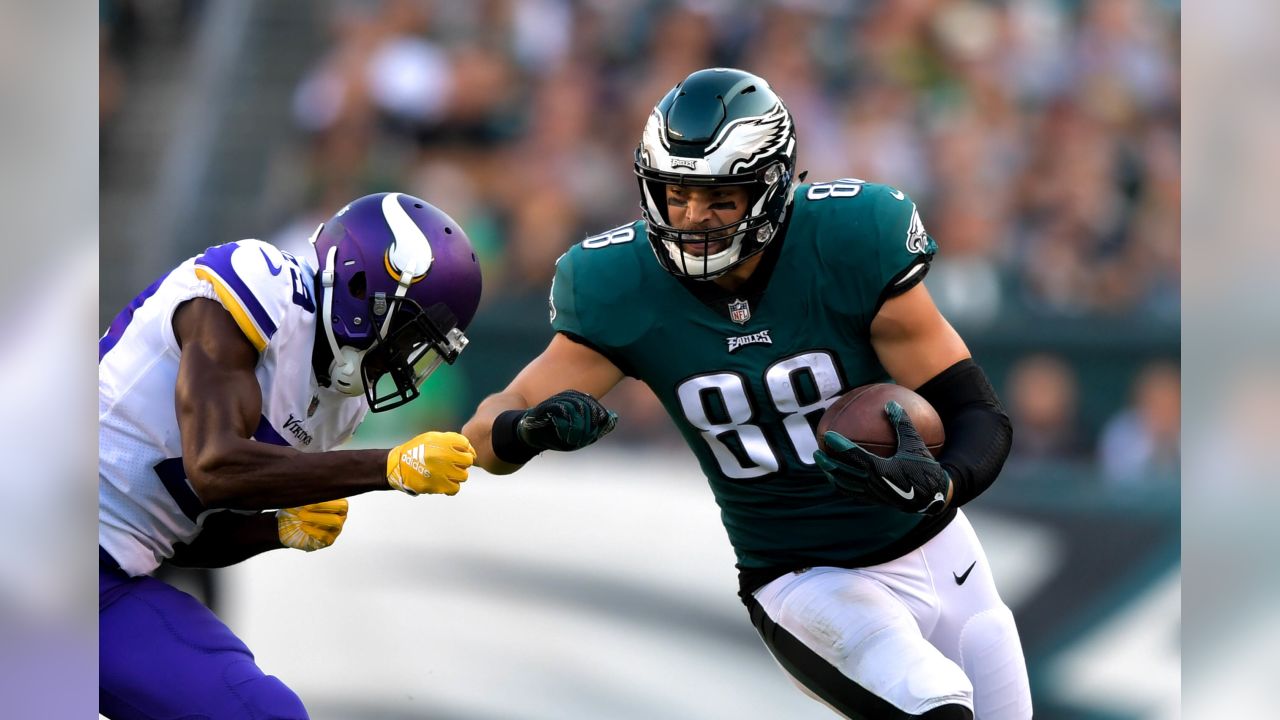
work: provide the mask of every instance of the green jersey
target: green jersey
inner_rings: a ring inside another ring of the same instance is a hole
[[[887,561],[920,545],[954,515],[928,519],[889,508],[861,504],[835,490],[811,459],[817,445],[814,429],[822,413],[840,394],[859,385],[890,380],[869,342],[869,326],[884,300],[920,282],[936,249],[910,199],[897,189],[855,180],[799,185],[784,230],[766,249],[760,264],[744,286],[730,293],[711,282],[684,281],[659,267],[641,220],[580,242],[559,259],[550,297],[553,329],[602,353],[626,373],[646,383],[657,396],[698,458],[716,499],[748,591],[787,570],[820,565],[854,567]]]

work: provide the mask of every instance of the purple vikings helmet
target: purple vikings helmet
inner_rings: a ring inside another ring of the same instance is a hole
[[[312,238],[318,261],[320,318],[333,358],[326,378],[330,387],[349,396],[365,395],[373,412],[396,408],[418,396],[421,383],[443,362],[452,364],[468,342],[463,332],[473,318],[481,296],[481,270],[467,235],[447,214],[420,199],[399,192],[368,195],[348,204],[318,229]]]

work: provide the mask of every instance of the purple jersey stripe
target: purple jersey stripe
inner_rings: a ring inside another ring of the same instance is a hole
[[[99,341],[99,362],[119,341],[123,333],[130,324],[134,314],[139,307],[156,292],[163,281],[169,276],[168,272],[140,293],[123,309],[117,315],[113,320],[107,331]]]
[[[252,436],[253,439],[257,441],[280,446],[290,447],[290,443],[281,435],[275,430],[266,416],[262,415],[258,426]]]
[[[253,293],[235,271],[231,260],[233,252],[239,247],[237,243],[233,242],[210,248],[196,259],[196,264],[208,267],[218,275],[238,297],[243,305],[253,318],[268,340],[273,336],[277,328],[271,318]]]
[[[154,466],[154,470],[164,486],[186,517],[193,522],[197,522],[199,515],[207,509],[191,487],[187,478],[182,457],[163,460]]]

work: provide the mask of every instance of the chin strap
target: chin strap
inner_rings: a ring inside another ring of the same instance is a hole
[[[729,265],[736,261],[742,250],[743,233],[737,232],[726,248],[720,252],[709,255],[699,256],[686,253],[677,245],[673,243],[668,245],[670,254],[673,260],[681,263],[682,267],[687,268],[701,266],[701,272],[690,272],[689,275],[701,275],[710,279],[727,272],[727,268],[711,270],[710,266],[713,260],[719,265],[723,259],[723,265]],[[670,245],[675,245],[674,249]]]
[[[363,395],[363,382],[358,373],[360,353],[348,347],[339,346],[333,328],[332,310],[335,275],[333,267],[336,258],[337,246],[330,248],[323,265],[326,269],[321,272],[321,281],[324,292],[324,297],[320,321],[324,324],[325,333],[334,358],[329,372],[331,387],[347,395]]]
[[[393,297],[397,299],[404,297],[407,293],[408,289],[414,278],[415,277],[407,272],[401,275]],[[395,313],[388,311],[383,319],[382,325],[379,332],[379,337],[385,338],[389,334],[391,322]],[[389,307],[396,307],[393,302]]]

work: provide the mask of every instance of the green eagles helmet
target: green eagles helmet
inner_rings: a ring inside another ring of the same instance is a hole
[[[764,79],[738,69],[716,68],[694,72],[668,92],[651,113],[635,155],[634,169],[641,189],[641,205],[651,245],[660,264],[674,275],[704,280],[719,276],[761,251],[779,231],[791,201],[795,170],[796,138],[792,116]],[[693,186],[741,185],[748,189],[748,213],[742,221],[731,225],[699,231],[679,230],[671,226],[666,200],[665,184]],[[695,254],[684,251],[691,246],[720,241],[731,236],[728,246],[713,254]]]

